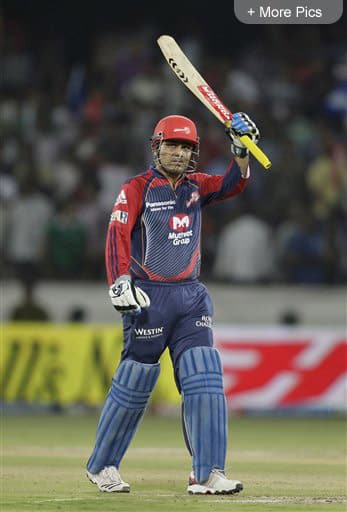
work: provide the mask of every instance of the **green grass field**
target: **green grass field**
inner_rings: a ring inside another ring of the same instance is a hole
[[[1,511],[19,512],[32,511],[61,511],[174,512],[275,511],[342,511],[347,509],[346,488],[346,422],[340,418],[317,418],[305,419],[236,417],[230,419],[230,437],[227,464],[227,475],[243,480],[246,489],[236,496],[191,496],[186,493],[187,479],[190,469],[190,459],[184,446],[179,419],[147,415],[144,420],[122,464],[121,471],[123,478],[132,485],[130,494],[102,494],[86,479],[84,467],[93,445],[97,415],[46,415],[42,416],[10,416],[2,419],[2,447]]]

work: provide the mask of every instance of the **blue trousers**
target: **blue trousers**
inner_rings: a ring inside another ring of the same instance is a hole
[[[159,373],[158,359],[168,346],[173,364],[177,389],[183,394],[183,432],[187,447],[193,458],[193,467],[198,481],[205,481],[214,467],[224,469],[226,449],[226,412],[220,360],[216,350],[209,348],[213,346],[212,325],[213,306],[206,287],[197,281],[176,284],[141,281],[136,283],[148,294],[151,300],[150,307],[142,311],[140,315],[123,315],[124,343],[120,364],[113,379],[111,388],[104,405],[98,426],[95,447],[87,465],[89,471],[96,474],[107,465],[119,466],[143,415],[149,397]]]
[[[120,360],[131,359],[140,362],[150,364],[157,363],[164,350],[168,347],[173,364],[177,388],[180,392],[180,385],[178,377],[178,367],[180,357],[184,351],[196,346],[213,346],[212,326],[213,306],[212,301],[205,286],[197,281],[190,281],[179,283],[166,283],[137,280],[136,285],[143,289],[149,296],[151,301],[150,307],[142,310],[141,315],[123,315],[124,347]]]

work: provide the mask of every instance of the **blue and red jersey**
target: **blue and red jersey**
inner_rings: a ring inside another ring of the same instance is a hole
[[[204,173],[192,173],[183,175],[174,188],[167,178],[154,167],[130,179],[122,186],[113,208],[107,235],[105,256],[108,282],[110,286],[120,275],[129,274],[134,278],[153,281],[176,282],[196,279],[200,272],[200,254],[201,208],[214,202],[226,199],[242,192],[248,180],[243,178],[236,162],[232,161],[225,175],[211,175]]]

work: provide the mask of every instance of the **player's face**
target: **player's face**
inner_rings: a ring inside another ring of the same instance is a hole
[[[171,176],[175,177],[179,176],[185,172],[188,166],[193,148],[193,145],[188,142],[171,140],[167,140],[162,142],[160,149],[160,162],[161,166],[165,172]]]

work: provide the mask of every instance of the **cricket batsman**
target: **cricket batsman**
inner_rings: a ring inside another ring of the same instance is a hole
[[[103,492],[130,492],[130,485],[122,480],[119,471],[120,464],[142,418],[149,398],[159,376],[161,355],[168,346],[173,365],[176,384],[182,398],[182,418],[184,437],[192,459],[192,469],[187,490],[191,494],[233,494],[243,490],[241,481],[228,479],[224,472],[227,447],[227,409],[222,377],[222,366],[219,353],[213,346],[212,320],[213,304],[206,288],[199,280],[201,217],[202,208],[217,201],[228,199],[244,190],[250,174],[248,152],[238,138],[245,134],[258,144],[259,130],[245,113],[232,114],[232,125],[227,131],[231,139],[232,162],[224,175],[211,175],[196,171],[199,154],[199,139],[194,121],[180,115],[173,115],[162,118],[155,127],[151,142],[154,164],[145,172],[130,179],[122,186],[113,208],[108,229],[105,254],[110,298],[114,308],[122,314],[124,343],[121,359],[102,410],[97,430],[95,447],[87,463],[87,477]]]

